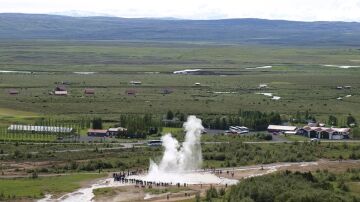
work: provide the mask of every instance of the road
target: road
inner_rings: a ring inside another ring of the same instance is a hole
[[[147,141],[139,141],[137,142],[116,143],[112,143],[110,144],[115,144],[120,146],[108,147],[98,147],[97,150],[102,151],[114,150],[123,149],[139,148],[144,147],[149,147],[146,145]],[[306,140],[304,141],[291,141],[281,138],[276,138],[271,141],[247,141],[242,143],[247,144],[275,144],[288,143],[301,142],[299,143],[310,142]],[[86,148],[82,149],[78,149],[58,150],[50,150],[45,152],[48,152],[62,153],[69,152],[76,152],[89,151],[93,151],[97,148]],[[360,140],[320,140],[321,143],[360,143]],[[202,142],[202,144],[207,144],[205,145],[214,144],[230,144],[230,142]],[[20,143],[23,144],[65,144],[63,143]],[[104,143],[93,143],[91,144],[98,145],[104,145]],[[0,154],[0,156],[7,156],[11,154],[9,154]],[[67,144],[84,144],[82,143],[64,143]],[[40,152],[29,152],[29,153],[33,154],[37,154]]]
[[[283,140],[279,140],[277,141],[250,141],[244,142],[242,143],[249,144],[272,144],[285,143],[289,143],[300,142],[298,143],[310,142],[310,140],[300,141],[295,141]],[[360,143],[360,140],[321,140],[318,142],[325,143],[356,143]]]
[[[115,143],[121,146],[113,147],[106,147],[98,148],[96,149],[99,151],[115,150],[122,149],[126,149],[142,147],[146,147],[148,146],[144,145],[145,141],[144,142],[128,143]],[[97,148],[84,148],[85,149],[77,149],[59,150],[49,150],[45,152],[48,152],[61,153],[70,152],[74,152],[89,151],[93,151]],[[28,152],[31,154],[37,154],[40,152]],[[11,154],[9,154],[0,154],[0,156],[7,156]],[[43,143],[42,143],[40,144],[45,144]],[[64,144],[63,142],[62,144]]]

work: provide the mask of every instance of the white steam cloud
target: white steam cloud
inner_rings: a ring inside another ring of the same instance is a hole
[[[150,164],[149,173],[144,176],[132,176],[133,179],[137,179],[154,182],[178,183],[195,184],[235,184],[239,181],[219,177],[209,172],[201,172],[197,169],[200,169],[202,164],[201,141],[201,134],[204,129],[202,125],[202,121],[194,116],[189,116],[187,120],[184,124],[184,128],[186,132],[185,141],[181,144],[169,134],[167,134],[162,137],[163,145],[165,149],[161,161],[157,164],[150,160]]]
[[[164,154],[159,165],[158,165],[152,161],[150,164],[149,175],[166,172],[184,172],[194,170],[200,168],[202,163],[201,145],[200,141],[201,135],[202,130],[204,129],[202,125],[202,121],[194,116],[189,116],[187,120],[184,124],[184,128],[186,132],[185,140],[181,145],[171,134],[167,134],[162,137],[163,145],[165,148]]]
[[[159,164],[156,164],[154,161],[150,160],[150,164],[149,173],[142,179],[148,181],[175,182],[199,183],[199,181],[194,182],[194,179],[201,180],[197,177],[185,177],[189,179],[183,178],[191,172],[197,169],[201,168],[202,163],[201,142],[200,142],[202,130],[204,129],[202,125],[202,121],[194,116],[189,116],[187,120],[184,124],[184,128],[186,132],[185,141],[181,144],[174,138],[173,138],[171,134],[167,134],[162,137],[163,147],[165,148],[163,156]]]

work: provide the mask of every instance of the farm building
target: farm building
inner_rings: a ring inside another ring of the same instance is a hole
[[[54,91],[54,95],[63,96],[69,95],[68,94],[68,92],[66,91]]]
[[[54,95],[64,96],[69,94],[68,93],[67,90],[65,86],[59,85],[60,86],[56,86],[54,90]]]
[[[341,86],[337,86],[336,89],[341,90],[344,88]]]
[[[87,133],[89,135],[87,136],[100,137],[106,137],[117,136],[123,134],[127,132],[127,129],[122,127],[118,127],[116,128],[109,128],[108,130],[102,129],[89,129]]]
[[[136,93],[137,93],[135,89],[129,89],[124,92],[128,95],[136,95]]]
[[[336,139],[334,140],[343,139],[348,139],[349,137],[350,132],[350,128],[338,128],[330,127],[332,128],[324,127],[316,127],[306,126],[301,129],[301,130],[304,135],[310,138],[327,139]]]
[[[13,124],[8,127],[8,131],[13,132],[22,132],[41,133],[70,133],[74,132],[73,128],[60,127],[48,126],[41,126],[23,125],[19,125]]]
[[[167,88],[163,89],[161,91],[162,94],[170,94],[174,92],[173,89]]]
[[[18,95],[19,93],[19,91],[15,89],[10,89],[9,91],[8,89],[8,94],[13,95]]]
[[[260,89],[267,88],[269,86],[266,84],[259,84],[258,88]]]
[[[87,133],[88,136],[99,137],[104,137],[109,136],[108,133],[108,131],[107,130],[93,129],[89,129]]]
[[[130,81],[130,84],[133,85],[141,85],[143,83],[140,81]]]
[[[201,69],[186,69],[184,70],[174,71],[173,74],[194,74],[199,71],[201,71]]]
[[[275,125],[269,125],[267,129],[269,131],[267,132],[276,133],[280,133],[278,132],[285,133],[293,133],[295,134],[297,130],[297,127],[295,126],[291,126]]]
[[[91,95],[95,94],[95,89],[90,88],[86,88],[84,91],[84,94]]]
[[[115,128],[109,128],[108,131],[107,130],[109,136],[117,136],[119,135],[127,132],[127,129],[122,127],[119,127]]]

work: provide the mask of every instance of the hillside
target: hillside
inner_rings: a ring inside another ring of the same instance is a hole
[[[336,22],[300,22],[273,20],[251,19],[206,20],[131,19],[111,17],[72,17],[53,15],[17,14],[0,14],[0,39],[58,39],[65,40],[69,39],[74,40],[130,40],[141,41],[145,40],[158,41],[181,41],[235,43],[264,44],[293,45],[360,45],[360,23]]]

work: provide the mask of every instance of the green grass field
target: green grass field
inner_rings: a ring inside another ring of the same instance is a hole
[[[74,174],[61,176],[51,177],[40,177],[36,179],[25,178],[15,179],[0,179],[0,194],[3,194],[5,198],[10,199],[33,198],[42,198],[46,193],[57,195],[65,193],[74,191],[82,186],[80,184],[97,178],[105,177],[105,174],[96,174],[90,173],[88,174]]]
[[[0,134],[0,141],[6,142],[11,141],[31,142],[53,142],[57,141],[57,136],[55,135],[51,135],[33,134]]]
[[[0,108],[0,126],[7,126],[12,123],[17,122],[30,123],[34,121],[35,119],[39,117],[36,113],[32,112],[20,111],[20,110],[5,108]]]
[[[320,48],[256,46],[195,44],[138,43],[76,42],[49,41],[1,42],[0,42],[0,71],[28,71],[34,73],[0,73],[0,120],[7,123],[18,121],[27,122],[10,113],[1,113],[5,110],[23,111],[33,115],[69,117],[88,116],[100,116],[106,119],[117,119],[121,113],[152,114],[161,115],[170,109],[189,114],[233,114],[240,110],[278,111],[283,114],[293,114],[297,111],[308,111],[326,120],[329,113],[339,117],[341,123],[345,122],[345,116],[350,113],[360,118],[359,110],[360,106],[360,68],[341,69],[334,67],[324,67],[323,64],[358,65],[359,49],[340,47],[334,48],[330,47]],[[199,67],[212,73],[208,75],[173,75],[172,71]],[[69,93],[68,97],[59,97],[48,94],[56,86],[55,82],[66,82]],[[281,100],[272,100],[268,97],[256,93],[267,92],[281,97]],[[83,92],[85,88],[95,88],[95,96],[85,96]],[[19,90],[20,95],[8,95],[7,90],[14,88]],[[137,96],[129,96],[124,93],[128,89],[136,89]],[[351,89],[337,91],[336,86],[352,85]],[[133,80],[143,81],[141,86],[133,86],[128,83]],[[160,92],[165,88],[171,88],[175,92],[165,95]],[[256,87],[265,82],[270,87],[261,91]],[[269,69],[246,69],[266,65],[274,66]],[[84,75],[75,74],[75,71],[86,72],[92,71],[96,74]],[[193,86],[198,81],[202,86]],[[336,99],[343,96],[342,101]]]
[[[237,114],[239,109],[247,111],[258,110],[264,112],[278,111],[285,121],[298,111],[303,112],[308,111],[320,121],[326,122],[329,115],[335,115],[338,119],[339,125],[346,125],[346,116],[351,113],[360,121],[360,68],[351,68],[347,69],[323,65],[341,65],[360,66],[360,49],[353,47],[320,47],[258,46],[176,43],[148,43],[64,41],[0,41],[0,128],[5,130],[11,124],[35,124],[42,118],[60,122],[67,120],[66,124],[85,117],[89,120],[94,117],[101,117],[106,128],[118,123],[121,114],[150,114],[160,119],[168,110],[205,117]],[[149,147],[107,150],[98,149],[120,146],[107,144],[37,144],[29,142],[54,142],[57,136],[29,134],[18,134],[10,135],[3,133],[0,137],[0,166],[5,175],[28,175],[37,170],[39,174],[62,173],[70,173],[66,176],[14,179],[0,179],[0,195],[6,200],[13,199],[17,200],[42,197],[47,193],[58,194],[75,190],[84,182],[104,176],[95,174],[73,174],[74,172],[109,171],[118,171],[132,169],[147,169],[150,160],[159,161],[163,150],[159,147],[153,148]],[[203,167],[229,167],[264,163],[314,161],[320,159],[360,159],[359,143],[307,143],[245,144],[244,141],[260,141],[256,136],[244,136],[204,135],[202,141],[230,143],[202,144]],[[205,70],[205,75],[174,75],[172,71],[197,68]],[[56,96],[49,94],[59,83],[66,83],[69,96]],[[163,127],[161,133],[171,132],[180,142],[184,137],[182,128]],[[111,189],[97,190],[97,195],[110,195],[115,194]],[[95,88],[95,95],[84,95],[84,88]],[[282,98],[276,101],[260,93],[271,93]],[[305,140],[299,136],[286,136],[286,140],[299,141]],[[128,89],[136,90],[136,96],[125,95]],[[11,95],[7,92],[11,89],[19,90],[19,95]],[[141,85],[135,86],[129,83],[135,80],[143,81]],[[268,84],[268,89],[258,89],[259,84]],[[162,89],[172,89],[173,93],[163,94]],[[86,126],[80,129],[80,135],[86,135]],[[337,86],[351,86],[351,89],[336,89]],[[156,134],[146,138],[155,139],[161,138]],[[356,191],[360,188],[356,185],[350,186]],[[16,143],[12,141],[28,142],[29,144]],[[270,68],[255,68],[263,66],[273,66]],[[124,142],[133,140],[118,140]]]

